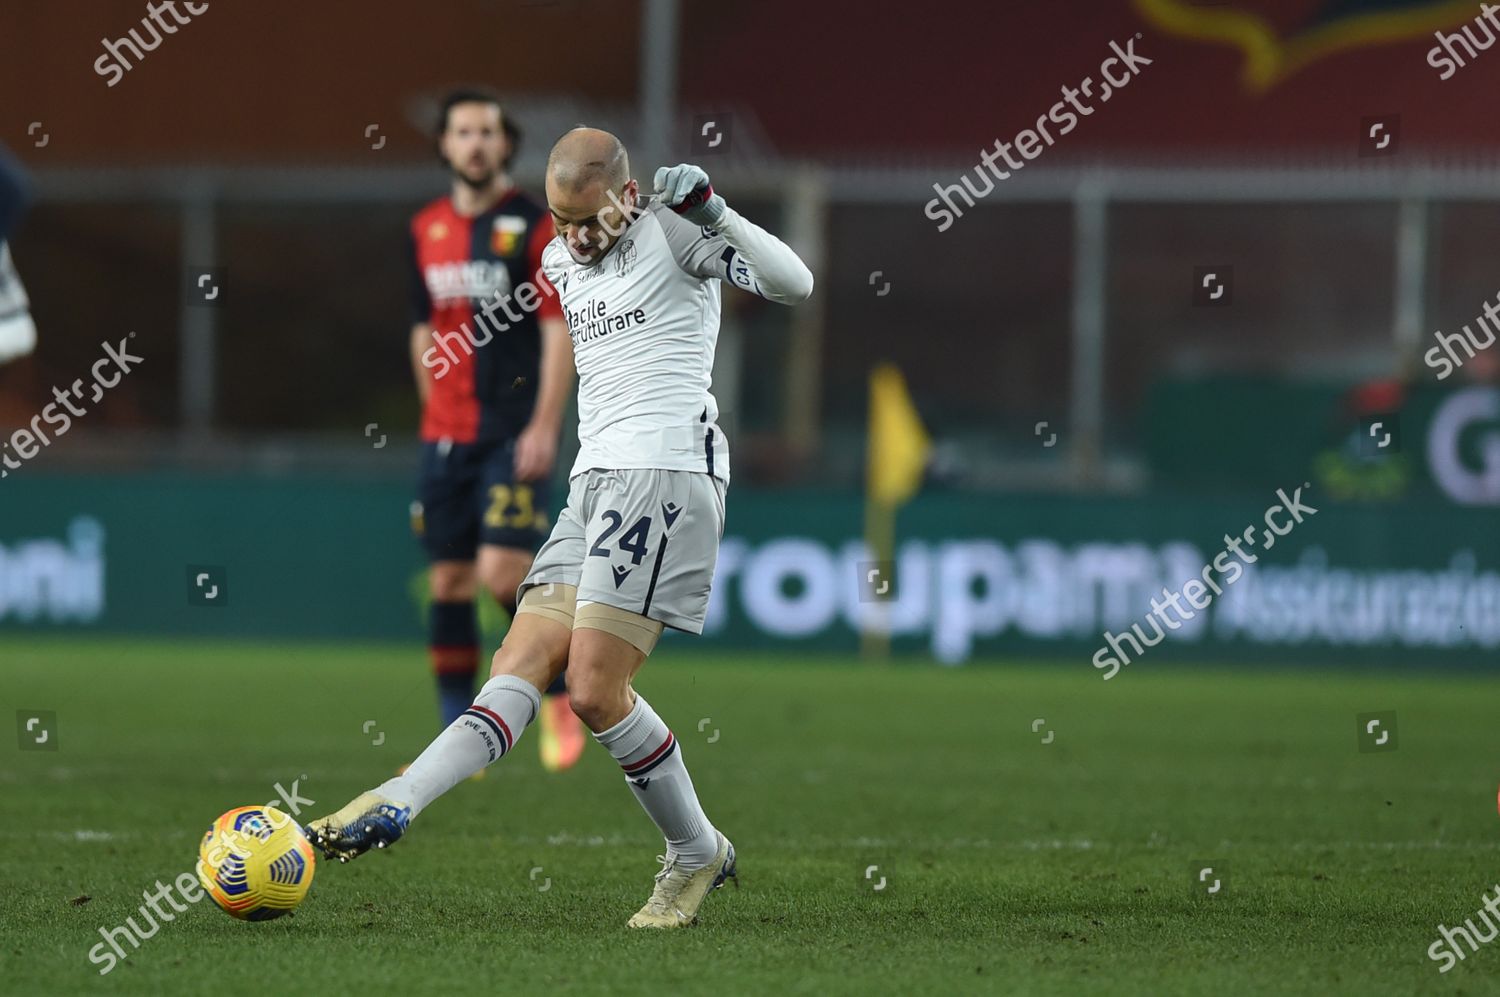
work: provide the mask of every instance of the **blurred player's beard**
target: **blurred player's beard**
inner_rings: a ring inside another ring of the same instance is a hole
[[[470,165],[453,169],[454,176],[475,191],[482,191],[493,183],[499,172],[497,168],[493,167],[482,161],[471,161]],[[476,169],[481,171],[477,176],[470,172]]]

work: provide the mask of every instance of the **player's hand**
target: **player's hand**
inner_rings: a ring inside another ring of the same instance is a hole
[[[724,199],[714,192],[706,171],[695,165],[680,164],[673,167],[660,167],[654,176],[654,188],[663,203],[695,224],[712,227],[720,221],[727,205]]]
[[[517,481],[535,481],[549,477],[556,459],[559,431],[557,427],[544,426],[534,422],[527,425],[518,436],[514,453],[514,474]]]

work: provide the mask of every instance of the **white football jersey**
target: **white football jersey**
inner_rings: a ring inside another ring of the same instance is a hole
[[[716,422],[718,410],[710,385],[720,321],[720,279],[763,294],[755,273],[721,234],[691,223],[657,202],[645,208],[597,264],[577,265],[559,237],[547,245],[542,257],[542,270],[560,294],[571,337],[579,379],[578,398],[580,451],[569,476],[591,469],[654,468],[705,472],[729,481],[729,447]]]

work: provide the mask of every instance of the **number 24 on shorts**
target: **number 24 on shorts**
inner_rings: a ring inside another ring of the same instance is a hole
[[[647,515],[641,517],[620,537],[617,546],[631,555],[632,564],[639,565],[647,554],[647,540],[652,521],[651,516]],[[589,556],[611,557],[606,545],[610,538],[619,531],[623,523],[623,515],[615,510],[606,510],[600,517],[610,523],[590,549]]]

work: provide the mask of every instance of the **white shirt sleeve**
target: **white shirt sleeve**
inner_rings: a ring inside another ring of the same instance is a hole
[[[800,303],[809,297],[813,288],[813,275],[800,258],[783,242],[728,207],[716,228],[696,226],[663,205],[652,205],[674,256],[684,272],[703,278],[716,277],[771,301],[789,305]]]

